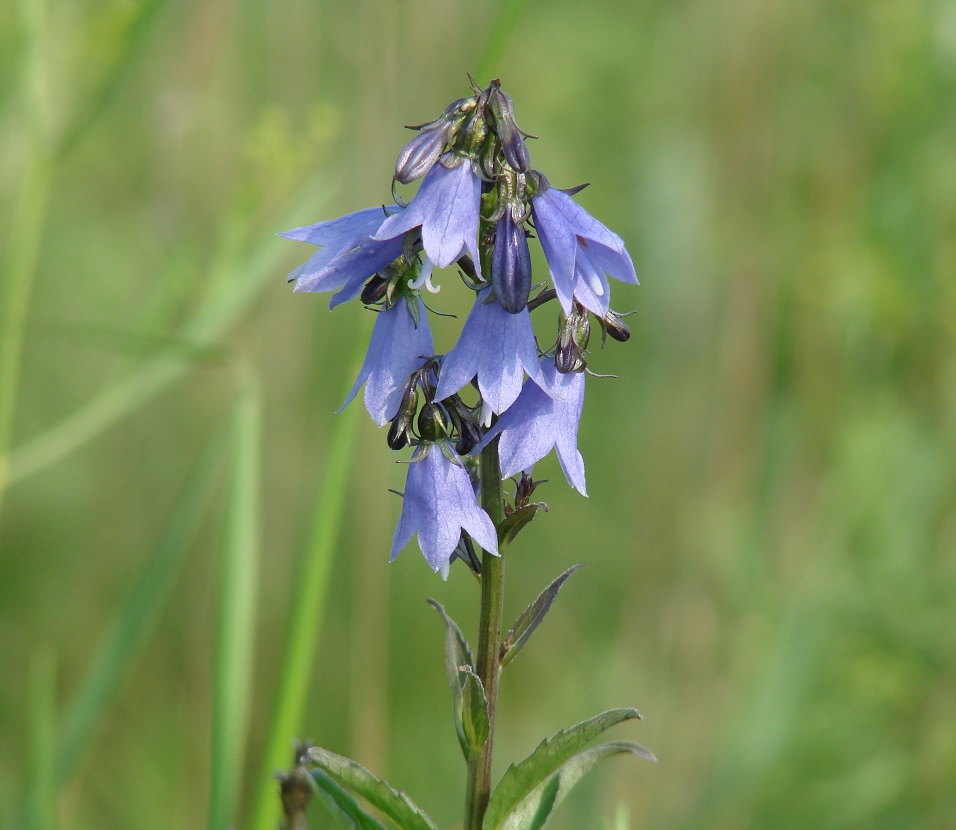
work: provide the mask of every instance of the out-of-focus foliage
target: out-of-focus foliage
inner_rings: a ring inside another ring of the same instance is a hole
[[[639,2],[528,2],[494,72],[513,99],[536,166],[561,188],[591,181],[580,202],[626,239],[644,285],[615,288],[615,308],[633,307],[631,342],[592,355],[591,366],[619,380],[589,380],[581,436],[591,499],[567,489],[553,459],[535,470],[553,481],[535,493],[551,507],[508,550],[508,620],[554,576],[580,560],[589,565],[566,586],[531,646],[504,674],[496,745],[498,772],[561,727],[613,706],[637,704],[647,720],[620,733],[654,749],[659,765],[613,762],[584,780],[556,815],[553,827],[764,828],[945,827],[956,813],[956,107],[956,4],[951,0],[650,0]],[[150,828],[200,827],[207,813],[220,552],[229,497],[225,479],[190,544],[175,584],[136,642],[136,657],[85,744],[62,757],[55,732],[125,606],[173,532],[190,472],[218,433],[229,429],[245,372],[256,375],[261,392],[260,550],[252,701],[237,827],[248,827],[260,777],[299,553],[308,542],[338,406],[372,316],[355,306],[328,313],[323,297],[291,294],[283,277],[307,252],[273,233],[384,201],[404,125],[425,122],[466,91],[497,5],[428,0],[226,2],[24,0],[0,5],[0,258],[4,320],[22,301],[24,326],[0,332],[5,355],[17,350],[19,371],[0,383],[0,405],[14,407],[0,518],[0,825]],[[460,820],[464,774],[447,704],[441,623],[424,601],[432,594],[463,624],[477,616],[477,585],[462,567],[443,585],[413,548],[386,564],[402,476],[379,431],[362,419],[302,737],[354,758],[407,792],[445,828]],[[452,326],[435,321],[437,348],[449,348]],[[435,299],[442,310],[464,311],[447,291]],[[41,794],[59,790],[52,817]]]

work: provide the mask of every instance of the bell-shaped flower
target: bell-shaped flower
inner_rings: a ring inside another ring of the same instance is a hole
[[[587,496],[583,459],[577,447],[577,437],[584,396],[584,374],[580,372],[564,374],[558,372],[552,359],[542,359],[540,375],[546,386],[562,386],[562,397],[553,397],[533,380],[528,380],[517,400],[486,433],[482,441],[472,452],[478,453],[496,436],[500,436],[498,449],[502,475],[507,478],[528,470],[555,447],[559,462],[569,484],[583,494]]]
[[[455,347],[443,358],[435,399],[442,400],[456,393],[477,375],[478,383],[485,409],[500,414],[510,407],[521,392],[524,375],[537,376],[539,364],[537,347],[527,306],[514,315],[495,300],[488,301],[492,289],[486,289],[478,295]]]
[[[498,556],[496,529],[488,514],[479,506],[471,479],[464,468],[447,457],[438,444],[423,444],[409,466],[401,516],[394,535],[390,559],[394,559],[417,532],[419,545],[431,568],[447,578],[448,568],[464,530],[486,551]]]
[[[349,395],[338,411],[342,411],[353,399],[361,386],[365,384],[364,401],[369,414],[379,427],[387,423],[397,414],[407,379],[415,371],[421,368],[433,352],[433,344],[423,303],[418,295],[399,299],[394,305],[378,313],[364,362]],[[412,305],[418,311],[413,316]]]
[[[447,155],[442,162],[434,165],[425,176],[411,203],[400,213],[389,217],[373,235],[374,241],[401,240],[405,232],[421,226],[422,242],[427,257],[435,266],[446,267],[466,253],[470,255],[480,276],[479,254],[477,244],[480,197],[480,181],[474,173],[470,161],[458,158],[458,163],[450,167],[444,166],[453,159]]]
[[[285,238],[322,246],[308,261],[289,274],[289,281],[295,281],[295,291],[317,292],[336,291],[330,302],[330,308],[359,296],[365,281],[402,255],[402,239],[393,239],[382,241],[372,239],[372,235],[389,216],[402,210],[394,205],[384,208],[380,206],[359,211],[336,219],[298,228],[278,234]]]
[[[607,312],[610,294],[607,275],[631,284],[638,283],[633,264],[621,238],[592,217],[562,191],[548,185],[547,180],[538,174],[541,187],[531,200],[535,228],[546,257],[557,296],[566,314],[570,313],[573,299],[577,299],[584,307],[601,317]]]

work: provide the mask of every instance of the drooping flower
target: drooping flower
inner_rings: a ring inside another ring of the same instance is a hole
[[[587,496],[583,459],[577,447],[577,437],[584,396],[584,374],[579,372],[560,374],[550,358],[541,360],[541,377],[547,387],[560,385],[563,389],[561,397],[553,397],[532,379],[527,380],[519,397],[491,428],[473,452],[480,452],[496,435],[500,435],[498,450],[502,474],[506,478],[530,469],[555,447],[562,470],[570,485]]]
[[[496,530],[489,516],[478,504],[471,480],[464,468],[447,459],[437,444],[424,444],[420,455],[409,464],[401,516],[394,535],[390,559],[394,559],[417,532],[419,545],[430,566],[446,578],[451,558],[459,544],[462,528],[473,537],[481,547],[493,554],[498,555]]]
[[[379,313],[375,323],[364,362],[356,380],[347,398],[338,411],[342,411],[353,399],[361,386],[365,384],[364,402],[369,413],[378,426],[383,426],[397,414],[407,377],[423,366],[426,358],[433,354],[433,344],[424,306],[420,297],[416,295],[399,299],[395,304]],[[413,315],[410,303],[415,305],[418,315]]]
[[[474,173],[470,161],[457,158],[458,163],[450,167],[444,166],[457,160],[447,155],[441,162],[434,165],[425,176],[413,200],[401,213],[389,217],[373,235],[374,240],[382,241],[400,239],[408,231],[421,226],[422,242],[427,257],[436,267],[446,267],[464,254],[469,253],[480,276],[480,265],[477,245],[480,196],[480,181]]]
[[[402,255],[402,239],[376,240],[371,237],[387,218],[402,210],[398,205],[393,206],[368,208],[336,219],[298,228],[278,234],[285,238],[322,246],[308,261],[289,274],[289,281],[295,280],[295,291],[317,292],[336,291],[330,302],[330,308],[358,296],[365,281]]]
[[[479,388],[485,407],[497,414],[503,413],[518,397],[521,391],[524,374],[537,377],[539,364],[537,347],[527,306],[514,315],[495,300],[488,301],[492,289],[486,289],[478,295],[455,347],[443,358],[435,400],[443,400],[457,392],[477,375]]]
[[[557,296],[566,314],[570,313],[574,298],[600,318],[608,311],[609,295],[608,275],[627,283],[638,284],[633,264],[621,238],[612,232],[577,205],[569,195],[549,185],[544,177],[537,173],[539,188],[532,198],[532,209],[535,227],[547,260]]]

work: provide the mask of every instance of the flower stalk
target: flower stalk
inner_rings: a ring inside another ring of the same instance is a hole
[[[481,582],[481,595],[478,650],[475,659],[475,670],[483,686],[488,705],[488,737],[479,754],[468,762],[467,769],[465,819],[464,824],[465,830],[480,830],[490,795],[495,720],[500,670],[500,651],[505,572],[504,555],[495,556],[486,551],[482,555]],[[497,528],[504,520],[503,495],[497,441],[493,441],[481,451],[479,458],[481,506],[489,515]]]

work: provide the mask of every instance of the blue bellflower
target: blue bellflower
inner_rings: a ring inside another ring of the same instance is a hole
[[[608,311],[609,297],[608,275],[627,283],[637,284],[638,280],[630,257],[621,238],[592,217],[562,191],[552,187],[541,177],[544,186],[532,197],[532,210],[535,228],[546,257],[557,296],[565,313],[570,315],[573,299],[577,299],[583,306],[600,318]]]
[[[409,376],[424,365],[424,359],[433,354],[433,343],[421,297],[416,296],[401,298],[392,306],[378,313],[362,368],[347,398],[338,411],[342,411],[353,399],[361,386],[365,384],[364,402],[369,413],[378,426],[383,426],[397,414],[405,384]],[[418,321],[413,316],[409,303],[417,304]]]
[[[489,418],[491,412],[501,414],[513,404],[520,394],[525,371],[534,378],[538,373],[538,353],[529,311],[526,307],[517,313],[512,314],[495,300],[487,302],[492,289],[486,289],[478,295],[455,347],[443,359],[435,399],[442,400],[456,393],[477,375],[479,389]]]
[[[371,238],[389,216],[402,210],[399,206],[393,205],[385,208],[381,206],[365,209],[336,219],[298,228],[278,234],[285,238],[322,246],[308,261],[290,273],[289,280],[295,280],[295,291],[315,292],[336,291],[330,302],[330,308],[360,295],[365,280],[384,268],[402,254],[402,239],[379,241]]]
[[[474,449],[474,453],[480,452],[496,435],[500,435],[498,451],[503,478],[511,477],[529,469],[556,447],[559,462],[569,484],[583,494],[587,496],[583,459],[577,447],[577,437],[584,396],[584,374],[579,372],[564,374],[558,372],[551,358],[541,360],[541,377],[548,388],[561,386],[561,397],[553,397],[533,380],[528,380],[516,402],[505,412]]]
[[[448,460],[436,444],[426,444],[422,455],[410,463],[408,472],[401,516],[394,535],[390,559],[394,559],[417,532],[419,545],[431,568],[446,578],[451,559],[460,541],[462,528],[466,531],[488,552],[498,556],[496,529],[489,516],[478,504],[471,480],[464,468]]]
[[[388,218],[371,238],[378,241],[399,240],[408,231],[421,226],[422,242],[428,260],[437,267],[446,267],[466,253],[470,255],[480,276],[479,254],[477,246],[480,197],[480,182],[474,173],[470,162],[466,159],[452,167],[444,166],[451,158],[447,156],[441,162],[434,165],[425,176],[414,198],[404,211]]]

